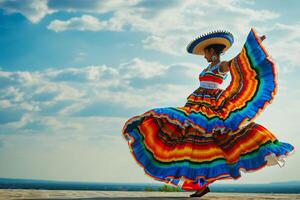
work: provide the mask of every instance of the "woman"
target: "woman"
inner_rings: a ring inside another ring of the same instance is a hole
[[[187,50],[191,54],[202,55],[211,64],[199,74],[200,87],[188,96],[184,107],[174,107],[154,108],[140,115],[130,118],[123,127],[122,134],[127,141],[131,152],[137,162],[144,170],[145,174],[156,180],[181,187],[181,189],[189,191],[196,190],[190,197],[198,197],[202,196],[210,191],[208,185],[217,180],[226,179],[237,179],[241,177],[240,171],[248,172],[257,170],[267,165],[279,164],[281,168],[280,161],[284,162],[283,158],[293,152],[294,148],[291,144],[278,141],[272,133],[262,126],[253,122],[254,118],[271,102],[276,92],[277,85],[274,64],[269,58],[261,42],[265,39],[265,35],[259,38],[252,28],[241,52],[234,58],[228,61],[220,62],[220,55],[230,48],[233,43],[233,37],[231,33],[223,31],[216,31],[197,38],[188,45]],[[220,87],[228,72],[230,72],[232,78],[230,83],[225,90]]]

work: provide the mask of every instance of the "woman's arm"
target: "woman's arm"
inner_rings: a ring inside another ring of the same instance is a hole
[[[221,73],[225,73],[229,71],[229,62],[227,61],[222,61],[219,68],[219,72]]]
[[[222,61],[220,65],[219,70],[221,73],[225,73],[229,71],[229,62],[227,61]],[[267,37],[265,35],[261,35],[263,36],[259,37],[260,39],[260,43]]]

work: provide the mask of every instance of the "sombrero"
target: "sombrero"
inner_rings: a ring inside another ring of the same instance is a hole
[[[230,48],[234,41],[233,35],[230,32],[226,31],[214,31],[200,36],[196,38],[189,43],[187,47],[187,51],[192,54],[203,55],[204,55],[204,48],[210,45],[215,44],[220,44],[225,45],[225,47],[223,51],[224,52]]]

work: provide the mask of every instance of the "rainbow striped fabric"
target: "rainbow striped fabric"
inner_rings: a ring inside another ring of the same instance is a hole
[[[130,118],[125,124],[122,131],[122,135],[127,141],[131,152],[135,160],[144,169],[145,174],[156,180],[177,186],[185,190],[197,190],[220,179],[237,179],[241,177],[241,171],[255,171],[267,165],[281,164],[278,161],[284,161],[284,157],[294,151],[294,147],[290,144],[279,141],[272,133],[262,126],[253,122],[254,118],[273,100],[277,85],[274,64],[270,59],[253,28],[249,34],[242,50],[237,56],[230,61],[230,72],[233,80],[225,90],[200,88],[187,97],[187,103],[182,107],[174,107],[154,108],[140,115]]]

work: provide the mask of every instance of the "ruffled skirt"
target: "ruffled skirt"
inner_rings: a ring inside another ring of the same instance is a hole
[[[127,140],[131,152],[135,160],[144,169],[145,174],[156,180],[180,187],[184,190],[197,190],[217,180],[226,179],[238,179],[241,175],[241,171],[249,172],[257,170],[265,166],[284,163],[284,158],[294,151],[294,147],[288,143],[278,141],[275,135],[262,126],[253,122],[254,118],[271,102],[276,92],[276,76],[274,64],[269,58],[267,53],[259,41],[253,28],[249,34],[242,50],[237,56],[230,61],[230,71],[232,78],[231,82],[225,90],[199,88],[187,97],[187,101],[184,107],[174,107],[154,108],[140,115],[130,118],[125,124],[122,131],[122,136]]]

